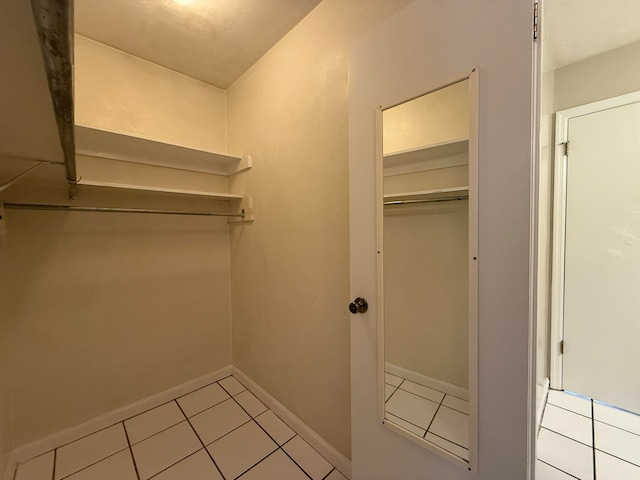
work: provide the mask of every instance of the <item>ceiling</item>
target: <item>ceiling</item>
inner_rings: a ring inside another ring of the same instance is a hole
[[[75,0],[75,32],[82,35],[223,89],[227,88],[247,70],[315,7],[319,4],[321,0],[193,0],[187,5],[185,0]]]
[[[640,0],[545,0],[543,6],[543,33],[545,70],[552,70],[584,59],[640,40]]]

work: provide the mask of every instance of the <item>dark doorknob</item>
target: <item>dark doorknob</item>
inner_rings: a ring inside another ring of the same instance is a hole
[[[368,304],[365,298],[357,297],[353,302],[349,304],[349,309],[352,314],[363,313],[365,313],[368,309]]]

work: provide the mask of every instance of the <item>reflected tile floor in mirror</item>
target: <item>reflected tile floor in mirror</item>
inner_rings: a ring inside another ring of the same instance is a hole
[[[468,425],[469,419],[468,415],[469,405],[467,401],[419,384],[389,373],[385,373],[385,414],[386,420],[391,422],[468,462],[469,458]]]
[[[536,480],[640,480],[640,416],[632,413],[599,403],[588,398],[560,391],[551,390],[549,394],[537,442]]]

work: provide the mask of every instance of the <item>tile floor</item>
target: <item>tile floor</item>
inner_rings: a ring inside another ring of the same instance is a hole
[[[549,395],[538,437],[537,449],[536,480],[636,480],[640,480],[640,416],[602,404],[587,398],[564,392],[551,390]]]
[[[386,419],[468,462],[469,458],[468,423],[469,405],[467,401],[421,385],[389,373],[385,373],[385,415]]]
[[[239,382],[230,376],[160,406],[19,464],[14,480],[228,480],[232,479],[253,480],[346,480],[344,476],[300,437]]]

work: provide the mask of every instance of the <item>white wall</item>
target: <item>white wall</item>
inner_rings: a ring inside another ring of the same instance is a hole
[[[122,133],[130,134],[174,144],[212,151],[226,152],[226,95],[225,91],[79,35],[75,35],[75,120],[77,124]]]
[[[352,43],[364,32],[406,4],[410,0],[325,0],[228,90],[229,149],[253,154],[256,163],[250,173],[238,175],[231,187],[251,192],[255,199],[256,222],[252,225],[233,227],[231,241],[233,308],[233,358],[236,365],[327,440],[345,456],[350,454],[349,276],[348,161],[348,52]]]

